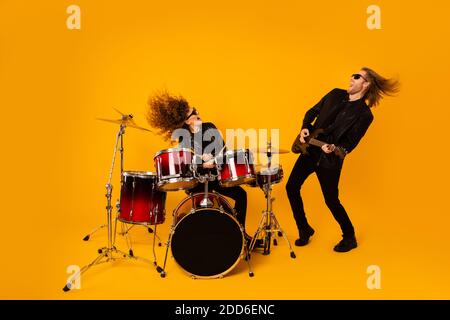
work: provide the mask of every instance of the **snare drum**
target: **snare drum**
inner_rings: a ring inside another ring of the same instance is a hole
[[[154,225],[163,223],[165,220],[165,209],[166,193],[162,192],[157,189],[157,177],[155,173],[134,171],[127,171],[122,173],[122,180],[120,200],[120,211],[118,219],[123,222],[127,223],[147,225]]]
[[[225,152],[223,156],[219,159],[220,165],[218,168],[218,180],[221,186],[230,187],[242,184],[247,183],[255,179],[255,172],[253,162],[253,158],[250,150],[246,149],[240,149],[236,150],[232,150]]]
[[[229,272],[238,264],[244,253],[244,235],[241,226],[232,213],[233,212],[230,205],[224,197],[215,193],[209,193],[208,196],[212,203],[212,207],[204,208],[200,207],[200,203],[205,197],[205,193],[198,193],[186,198],[185,198],[175,210],[174,214],[178,222],[176,223],[171,241],[171,246],[172,254],[176,262],[182,269],[195,278],[215,278],[222,277]]]
[[[159,189],[165,191],[174,191],[191,189],[197,185],[198,181],[194,178],[192,168],[193,150],[186,148],[174,148],[160,151],[154,156],[155,167],[157,171],[158,180],[157,184]]]
[[[270,183],[272,184],[276,184],[282,181],[283,177],[283,170],[281,164],[280,165],[273,167],[272,166],[269,170],[268,168],[263,169],[257,173],[256,181],[259,186],[262,186],[268,184],[269,180],[269,176],[270,178]]]

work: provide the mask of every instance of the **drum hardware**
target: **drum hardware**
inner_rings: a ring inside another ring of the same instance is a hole
[[[121,118],[116,120],[101,118],[96,118],[97,120],[109,122],[119,124],[124,126],[120,134],[120,150],[119,148],[120,154],[121,164],[120,166],[121,178],[122,180],[123,166],[123,155],[124,157],[123,138],[124,132],[125,127],[130,127],[149,132],[154,132],[150,130],[139,126],[135,122],[132,114],[125,114],[115,108],[112,108],[121,115]],[[93,234],[99,230],[107,227],[107,224],[103,224],[96,227],[92,230],[84,237],[83,236],[83,241],[88,241]],[[152,233],[153,231],[149,226],[148,229],[149,233]],[[116,145],[117,147],[117,142]]]
[[[200,206],[204,208],[208,207],[212,207],[212,201],[209,199],[208,194],[208,188],[209,178],[206,178],[204,184],[204,197],[200,203]]]
[[[120,162],[121,174],[123,171],[123,138],[126,126],[137,127],[132,119],[132,115],[126,115],[115,109],[118,112],[122,115],[121,120],[116,120],[98,119],[101,120],[108,121],[120,124],[116,137],[111,167],[110,168],[108,181],[106,185],[106,199],[107,221],[106,226],[108,230],[108,238],[106,247],[98,248],[98,256],[90,263],[84,266],[69,279],[63,289],[66,292],[72,289],[73,285],[78,278],[93,266],[106,262],[110,262],[122,259],[130,258],[150,263],[152,263],[146,259],[128,254],[118,249],[115,245],[115,236],[113,237],[112,207],[111,202],[113,186],[112,183],[112,177],[115,165],[116,156],[120,140],[120,154],[121,164]],[[101,226],[94,230],[98,230],[104,227]],[[144,128],[138,127],[138,129],[144,130]],[[116,225],[115,223],[114,229],[116,229]],[[149,131],[151,130],[145,129],[145,130]]]
[[[273,148],[269,146],[270,141],[268,142],[268,146],[267,148],[251,149],[253,152],[264,154],[285,154],[289,153],[290,151],[286,149],[283,149]]]
[[[154,132],[146,128],[138,126],[135,122],[132,114],[125,114],[115,108],[112,108],[121,115],[121,118],[116,120],[101,118],[96,118],[97,120],[109,122],[119,124],[123,124],[127,127],[130,127],[145,131],[152,132],[152,133]]]
[[[195,193],[187,197],[173,210],[170,230],[166,245],[166,252],[163,267],[159,273],[163,279],[166,275],[166,266],[169,248],[171,248],[173,256],[178,265],[194,279],[201,278],[221,278],[233,269],[243,257],[248,266],[250,278],[254,276],[253,270],[250,262],[249,251],[250,244],[246,240],[244,236],[244,229],[234,217],[234,211],[226,199],[218,193],[210,192],[207,197],[211,203],[211,207],[203,207],[202,202],[207,196],[203,193]]]
[[[267,143],[267,148],[259,151],[265,153],[268,159],[268,171],[267,182],[262,187],[266,200],[266,208],[263,210],[261,219],[256,232],[250,244],[250,251],[252,251],[260,234],[264,232],[264,248],[263,255],[267,255],[270,254],[270,248],[272,235],[274,241],[274,245],[277,245],[277,236],[282,235],[288,244],[291,258],[296,258],[296,257],[289,240],[286,234],[280,225],[273,211],[272,206],[274,200],[271,195],[273,183],[271,181],[271,162],[273,153],[281,154],[282,153],[287,153],[286,150],[276,149],[272,153],[271,143],[270,138]]]
[[[199,182],[204,184],[204,198],[200,201],[200,206],[204,208],[212,207],[213,205],[212,201],[210,200],[208,195],[209,193],[208,189],[209,183],[210,181],[214,181],[217,177],[217,175],[210,174],[212,173],[208,171],[207,173],[202,175],[198,173],[197,169],[196,171],[197,166],[193,164],[193,172],[194,176]]]
[[[125,228],[124,223],[122,223],[123,228],[119,234],[120,235],[126,237],[129,232],[130,231],[137,225],[133,224],[128,228]],[[157,237],[158,242],[158,246],[162,246],[161,238],[157,235],[155,234],[156,239]],[[156,233],[149,227],[148,227],[149,233]]]

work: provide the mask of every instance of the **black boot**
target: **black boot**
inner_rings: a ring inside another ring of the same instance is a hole
[[[314,230],[311,226],[307,225],[306,227],[299,230],[300,239],[295,240],[295,245],[298,246],[304,246],[308,244],[309,240],[309,238],[313,235],[315,231]]]
[[[357,247],[357,242],[355,236],[353,235],[354,236],[347,237],[343,237],[343,239],[334,247],[334,251],[339,252],[347,252]]]

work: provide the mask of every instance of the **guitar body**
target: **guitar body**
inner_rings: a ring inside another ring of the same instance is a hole
[[[324,130],[322,129],[316,129],[312,131],[309,136],[305,138],[306,143],[301,143],[299,139],[299,134],[297,137],[295,142],[294,143],[292,150],[294,153],[309,154],[307,149],[310,145],[309,142],[311,138],[317,138],[318,135],[324,132]],[[297,152],[294,151],[294,147],[296,150]]]
[[[306,143],[301,143],[299,139],[300,134],[297,137],[292,146],[292,152],[297,153],[306,154],[304,155],[309,154],[307,149],[311,146],[322,147],[325,143],[321,141],[316,139],[320,134],[324,132],[324,130],[319,128],[312,131],[309,136],[305,138]],[[346,154],[345,150],[338,146],[337,145],[334,151],[334,152],[339,158],[344,159],[346,155]]]

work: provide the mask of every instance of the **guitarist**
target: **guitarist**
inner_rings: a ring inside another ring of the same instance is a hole
[[[352,75],[349,86],[347,90],[335,89],[328,93],[313,107],[306,112],[299,137],[303,153],[295,163],[286,186],[287,194],[299,232],[299,238],[295,242],[295,246],[303,246],[308,244],[310,237],[314,234],[314,230],[308,223],[304,209],[303,202],[299,192],[303,183],[311,173],[315,172],[318,178],[326,204],[341,228],[343,238],[333,249],[337,252],[347,252],[357,247],[354,228],[346,211],[340,202],[338,187],[343,161],[343,156],[351,152],[357,145],[366,132],[373,120],[371,107],[378,105],[384,95],[392,95],[398,91],[398,81],[384,78],[369,68],[362,68],[359,72]],[[306,146],[312,132],[319,133],[314,139],[324,142],[320,148],[314,145]]]

